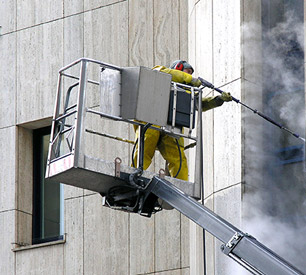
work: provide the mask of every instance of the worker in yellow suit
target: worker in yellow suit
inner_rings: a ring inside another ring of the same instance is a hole
[[[168,169],[171,176],[184,180],[188,180],[188,169],[187,160],[184,151],[184,142],[183,138],[177,139],[159,131],[150,128],[145,132],[144,143],[144,152],[143,169],[146,170],[150,165],[156,149],[158,149],[163,157],[168,163]],[[168,68],[164,66],[155,66],[152,70],[157,70],[161,72],[171,74],[172,76],[172,81],[197,87],[201,86],[201,81],[197,78],[192,77],[194,69],[187,61],[177,60]],[[231,94],[223,92],[221,95],[213,97],[207,97],[202,99],[202,111],[206,111],[213,108],[220,106],[226,101],[231,101],[232,99]],[[133,163],[137,165],[138,148],[136,147]],[[139,127],[135,127],[136,131],[136,139],[139,135]]]

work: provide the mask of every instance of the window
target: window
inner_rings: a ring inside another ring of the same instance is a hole
[[[33,218],[32,243],[34,244],[58,240],[63,239],[63,189],[62,184],[45,179],[45,174],[51,128],[52,127],[47,127],[39,129],[33,131]]]

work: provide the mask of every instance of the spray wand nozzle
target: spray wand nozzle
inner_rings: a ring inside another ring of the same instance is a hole
[[[286,131],[295,137],[303,141],[304,142],[306,141],[305,138],[304,138],[297,134],[286,128],[282,125],[276,122],[272,119],[269,117],[245,104],[238,99],[232,96],[232,100],[240,104],[250,110],[254,113],[258,115],[269,122],[273,124],[281,129]],[[204,87],[207,87],[212,89],[222,94],[223,92],[221,89],[214,87],[214,85],[200,77],[197,79],[199,79]]]

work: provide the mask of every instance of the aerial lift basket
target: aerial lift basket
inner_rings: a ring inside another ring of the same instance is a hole
[[[137,172],[137,168],[131,167],[131,145],[123,144],[117,141],[130,141],[129,137],[123,138],[118,136],[129,133],[134,136],[131,125],[144,126],[144,121],[150,123],[151,128],[164,132],[177,138],[182,137],[189,139],[193,142],[197,142],[198,137],[191,134],[194,126],[194,109],[192,117],[186,116],[183,124],[176,119],[176,105],[171,106],[171,118],[169,119],[170,90],[178,95],[182,90],[178,85],[172,84],[170,75],[142,67],[129,67],[123,68],[86,58],[82,58],[59,70],[58,87],[55,108],[52,125],[46,173],[46,177],[55,181],[97,192],[103,195],[108,193],[111,187],[126,185],[126,176]],[[189,195],[200,198],[200,185],[193,182],[188,182],[166,176],[166,178]],[[160,171],[143,171],[142,177],[148,180],[159,173],[164,174],[162,166]],[[188,126],[187,133],[183,134],[181,130],[182,126]],[[108,133],[108,129],[112,129],[116,133]],[[192,93],[193,99],[196,92],[193,88]]]

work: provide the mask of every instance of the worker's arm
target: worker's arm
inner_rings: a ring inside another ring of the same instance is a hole
[[[155,70],[157,70],[161,72],[171,74],[172,76],[172,81],[184,84],[190,84],[193,86],[199,87],[201,85],[201,81],[197,78],[191,77],[193,76],[189,74],[182,71],[168,68],[164,66],[156,66],[152,69]]]
[[[167,73],[172,75],[172,81],[184,84],[190,84],[194,86],[198,87],[202,84],[201,82],[198,78],[194,78],[189,74],[182,71],[177,70],[168,68],[164,66],[155,66],[152,70],[157,70],[161,72]],[[223,92],[220,96],[211,97],[207,97],[202,99],[202,111],[206,111],[216,107],[221,106],[224,102],[225,101],[231,101],[232,99],[231,95],[228,93]]]
[[[221,95],[213,97],[208,97],[202,98],[202,111],[204,112],[209,110],[220,106],[226,101],[231,101],[232,99],[232,95],[231,97],[230,93],[223,92]]]

